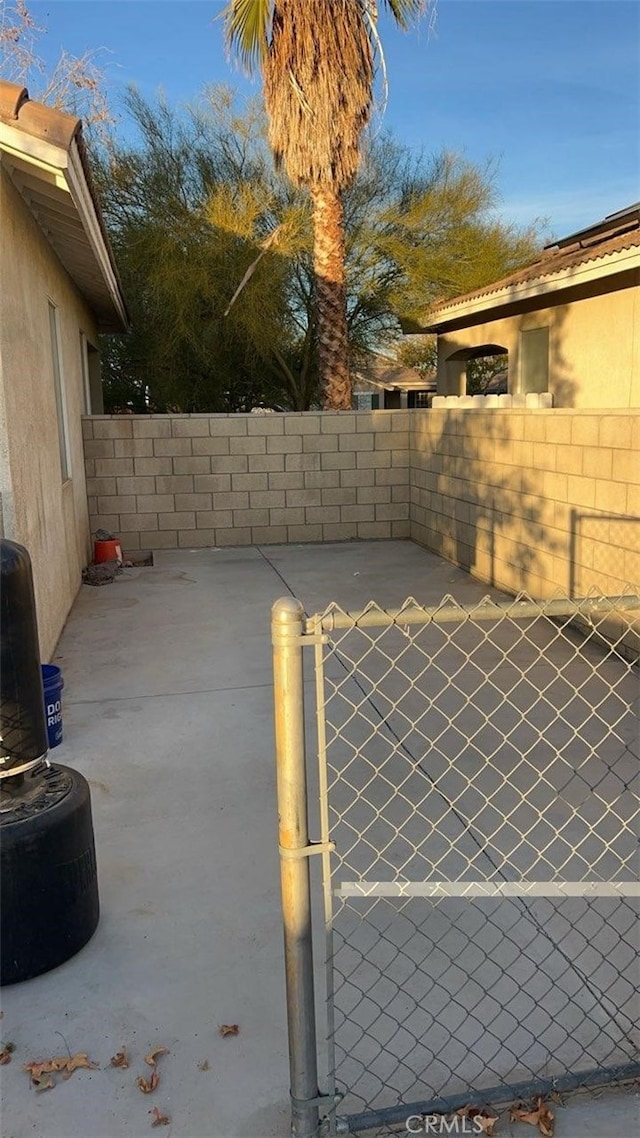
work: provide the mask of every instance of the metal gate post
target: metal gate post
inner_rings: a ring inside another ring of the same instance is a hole
[[[284,935],[291,1098],[291,1132],[294,1138],[315,1138],[318,1132],[318,1085],[312,941],[306,774],[302,644],[304,610],[300,602],[292,598],[281,598],[272,607],[272,628],[278,809],[282,904]]]

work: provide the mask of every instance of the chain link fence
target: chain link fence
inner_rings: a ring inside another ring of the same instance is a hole
[[[319,1013],[323,1094],[305,1092],[312,1111],[294,1133],[310,1132],[324,1114],[331,1132],[396,1126],[412,1116],[501,1103],[640,1075],[638,971],[638,826],[640,818],[638,683],[633,624],[640,610],[640,597],[632,593],[622,598],[510,602],[460,606],[450,596],[429,610],[410,599],[394,613],[373,606],[351,615],[334,606],[303,623],[299,644],[315,644],[320,843],[302,842],[307,879],[311,852],[320,852],[323,869],[325,960]]]

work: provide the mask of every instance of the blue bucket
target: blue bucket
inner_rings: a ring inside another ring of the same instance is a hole
[[[42,668],[45,714],[49,748],[53,748],[62,742],[63,735],[62,712],[61,704],[64,681],[59,667],[45,664]]]

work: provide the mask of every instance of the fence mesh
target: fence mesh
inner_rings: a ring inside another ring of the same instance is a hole
[[[638,608],[638,597],[537,604],[523,597],[504,607],[489,600],[467,609],[448,597],[429,611],[410,601],[391,615],[373,606],[352,617],[334,606],[308,622],[308,628],[325,631],[329,642],[317,650],[324,839],[335,843],[335,854],[325,860],[325,901],[330,933],[327,957],[329,1088],[345,1095],[340,1110],[354,1130],[403,1118],[412,1108],[448,1110],[459,1106],[638,1074],[638,832],[640,816],[638,682],[624,609]]]

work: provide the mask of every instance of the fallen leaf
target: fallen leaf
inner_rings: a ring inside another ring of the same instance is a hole
[[[485,1111],[477,1112],[469,1111],[469,1118],[472,1120],[477,1131],[487,1135],[487,1138],[493,1138],[495,1124],[498,1120],[498,1116],[494,1116]]]
[[[137,1077],[136,1084],[142,1093],[147,1094],[152,1093],[157,1087],[160,1081],[158,1072],[154,1069],[148,1080],[141,1076]]]
[[[498,1116],[494,1116],[483,1110],[479,1110],[477,1107],[467,1106],[454,1112],[456,1116],[471,1121],[474,1125],[475,1133],[487,1134],[487,1138],[493,1138],[495,1125],[498,1120]]]
[[[31,1077],[31,1083],[36,1091],[42,1091],[53,1088],[56,1085],[51,1073],[46,1073],[40,1075]]]
[[[116,1068],[127,1069],[129,1066],[128,1056],[126,1047],[123,1046],[122,1049],[113,1056],[110,1061],[110,1065]]]
[[[154,1116],[154,1118],[151,1125],[154,1127],[164,1125],[169,1125],[171,1121],[170,1117],[164,1114],[163,1115],[157,1106],[148,1112]]]
[[[55,1086],[54,1080],[50,1084],[40,1085],[41,1077],[45,1074],[49,1075],[56,1072],[61,1072],[64,1079],[68,1079],[76,1069],[96,1069],[99,1065],[89,1060],[87,1053],[77,1053],[73,1056],[55,1057],[41,1061],[32,1061],[23,1065],[23,1069],[30,1074],[32,1084],[38,1089],[48,1089],[48,1086]]]
[[[59,1068],[63,1074],[63,1079],[68,1079],[76,1069],[97,1069],[99,1064],[90,1061],[86,1053],[77,1053],[67,1060],[64,1067]]]
[[[148,1053],[145,1057],[145,1063],[152,1067],[156,1067],[157,1057],[169,1053],[167,1047],[158,1047]]]
[[[2,1049],[0,1051],[0,1065],[5,1065],[11,1062],[12,1053],[15,1051],[15,1044],[12,1042],[8,1042],[2,1045]]]
[[[202,1062],[198,1063],[198,1069],[203,1072],[209,1070],[210,1066],[209,1061],[205,1059]]]
[[[223,1024],[219,1026],[219,1032],[223,1037],[232,1036],[237,1036],[239,1033],[239,1025],[235,1024]]]
[[[537,1127],[540,1133],[547,1138],[553,1138],[553,1132],[554,1115],[539,1096],[537,1100],[537,1105],[535,1110],[528,1110],[521,1105],[518,1107],[512,1107],[510,1111],[510,1120],[525,1122]]]

